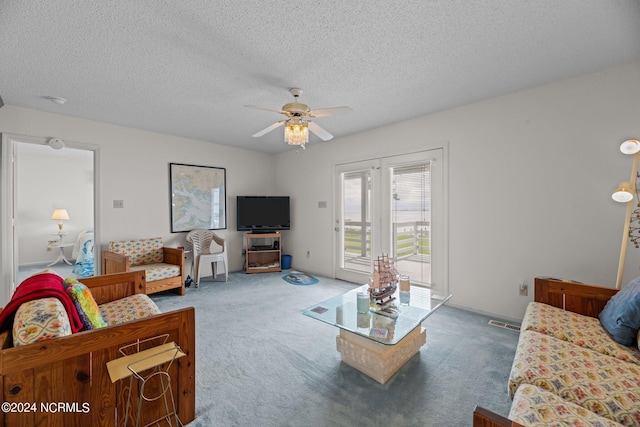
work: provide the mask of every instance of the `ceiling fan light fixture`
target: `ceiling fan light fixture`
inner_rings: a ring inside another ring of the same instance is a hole
[[[300,146],[304,146],[308,141],[309,136],[308,123],[307,121],[299,118],[294,117],[287,121],[285,126],[284,135],[284,141],[291,145]]]
[[[298,98],[302,91],[298,88],[291,88],[290,91],[294,98],[294,102],[288,103],[278,110],[276,109],[260,107],[252,105],[244,105],[246,107],[269,111],[284,115],[287,117],[252,135],[252,137],[260,137],[277,128],[284,125],[284,141],[290,145],[304,147],[309,140],[309,131],[324,141],[331,140],[334,136],[309,119],[329,116],[346,113],[352,111],[351,107],[344,106],[311,110],[308,105],[298,102]]]

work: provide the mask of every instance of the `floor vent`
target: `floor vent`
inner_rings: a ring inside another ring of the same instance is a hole
[[[495,326],[499,327],[516,331],[520,331],[520,327],[519,326],[510,324],[495,320],[490,320],[488,323],[493,326]]]

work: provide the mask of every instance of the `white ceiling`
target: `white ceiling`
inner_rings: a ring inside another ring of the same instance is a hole
[[[44,1],[0,0],[0,94],[5,104],[58,113],[276,154],[289,148],[282,140],[282,127],[258,139],[250,135],[283,118],[279,114],[242,107],[249,104],[278,109],[292,99],[287,89],[296,86],[304,89],[300,100],[314,109],[347,105],[355,110],[349,114],[315,119],[318,124],[338,137],[582,74],[597,71],[640,59],[640,0],[330,0],[322,1],[254,0],[124,1],[66,0]],[[69,99],[62,107],[47,100],[46,95]],[[322,143],[311,135],[310,144]]]

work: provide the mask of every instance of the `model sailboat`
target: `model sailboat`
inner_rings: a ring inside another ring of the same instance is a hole
[[[369,291],[372,298],[378,305],[385,305],[394,300],[395,299],[394,294],[397,289],[398,275],[393,262],[388,256],[383,254],[374,261],[374,267],[373,278],[370,280]]]

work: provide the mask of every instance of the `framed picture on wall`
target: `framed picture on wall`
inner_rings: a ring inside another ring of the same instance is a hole
[[[226,229],[226,168],[170,163],[171,232],[184,232],[196,229]]]

